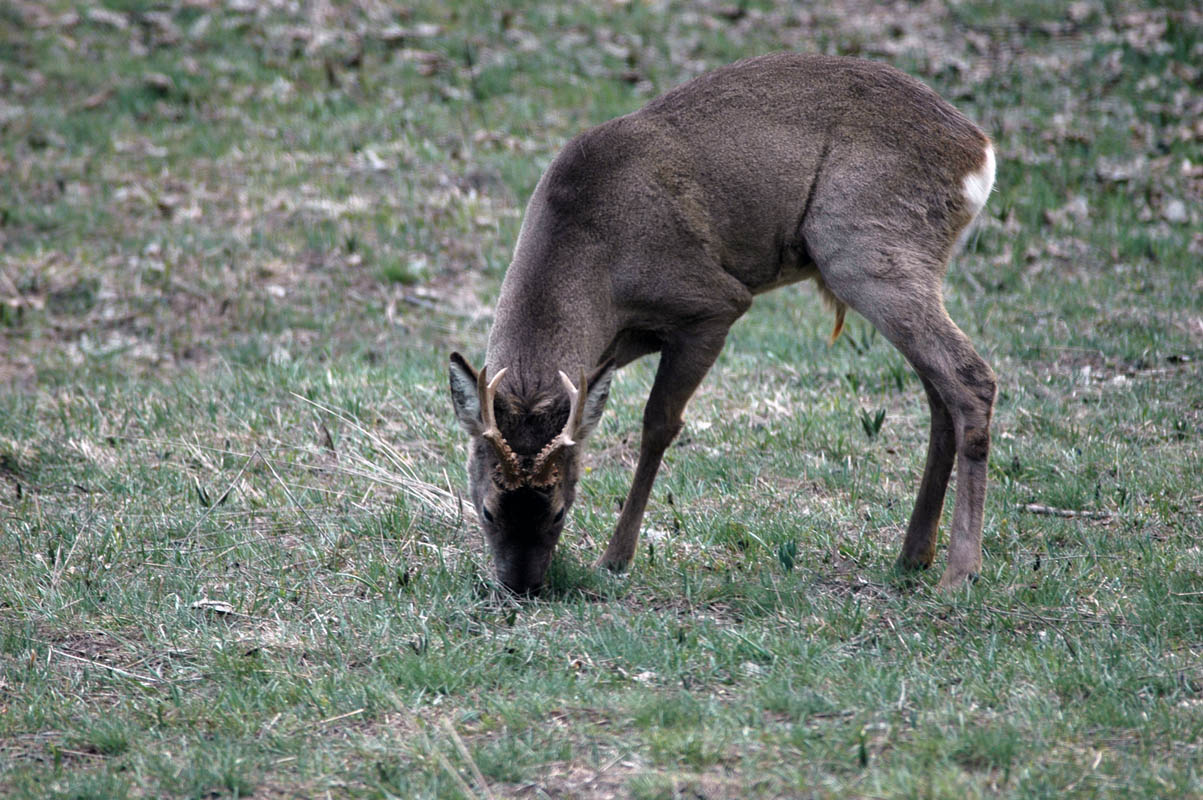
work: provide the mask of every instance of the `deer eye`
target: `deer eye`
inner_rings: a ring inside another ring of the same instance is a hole
[[[565,513],[565,509],[561,508],[556,514],[553,520],[553,524],[558,524],[564,517]]]
[[[482,507],[482,513],[485,520],[490,523],[494,523],[494,518],[491,512],[486,508]]]

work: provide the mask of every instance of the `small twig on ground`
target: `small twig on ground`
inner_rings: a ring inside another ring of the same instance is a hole
[[[440,749],[437,742],[433,741],[426,729],[427,723],[407,708],[401,707],[400,712],[411,722],[415,729],[422,731],[422,736],[426,745],[433,754],[440,765],[450,776],[463,795],[470,800],[476,800],[477,795]],[[469,764],[474,776],[481,784],[489,800],[495,800],[491,791],[473,760],[466,754],[465,759]],[[467,749],[451,727],[449,721],[444,718],[443,726],[451,731],[453,742],[457,748],[462,748],[461,755]]]
[[[451,738],[456,748],[468,766],[475,780],[489,800],[496,800],[487,782],[463,741],[448,719],[445,716],[442,720],[442,726]]]
[[[322,419],[318,418],[317,425],[323,438],[322,442],[324,446],[330,453],[334,460],[338,462],[338,454],[334,444],[332,435],[325,423]]]
[[[107,670],[117,675],[137,681],[147,686],[162,683],[161,680],[152,676],[134,673],[123,669],[79,656],[51,647],[49,653],[54,654],[98,668]]]
[[[1033,503],[1019,504],[1018,509],[1034,514],[1052,516],[1071,519],[1076,518],[1088,519],[1104,521],[1113,519],[1115,514],[1108,511],[1099,511],[1064,509]]]
[[[1070,640],[1066,631],[1058,622],[1045,617],[1038,612],[1026,603],[1016,597],[1016,602],[1041,622],[1053,628],[1061,637],[1067,649],[1072,657],[1076,659],[1078,655],[1076,648]]]
[[[471,800],[475,800],[476,796],[469,785],[440,750],[434,747],[433,751],[436,758],[445,771],[447,771],[462,793]]]
[[[355,710],[321,720],[315,724],[317,727],[321,727],[331,723],[337,721],[363,713],[366,709],[364,706]]]
[[[1053,618],[1030,611],[1022,611],[986,605],[981,607],[992,613],[1007,616],[1011,616],[1030,621],[1037,621],[1048,625],[1063,624],[1076,624],[1109,625],[1120,627],[1124,627],[1128,625],[1127,621],[1121,618],[1097,615],[1072,618],[1059,617]]]

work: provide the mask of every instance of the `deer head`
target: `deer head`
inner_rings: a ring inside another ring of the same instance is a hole
[[[579,475],[580,445],[596,425],[607,401],[614,361],[606,362],[587,377],[582,367],[577,385],[561,370],[559,391],[538,389],[524,397],[509,391],[498,397],[498,390],[509,369],[501,368],[489,379],[486,366],[478,373],[456,352],[450,357],[450,388],[456,417],[471,437],[468,466],[471,499],[496,564],[498,579],[515,593],[530,593],[540,588],[573,500]]]

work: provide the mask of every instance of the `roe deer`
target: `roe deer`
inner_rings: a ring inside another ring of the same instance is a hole
[[[498,302],[484,366],[478,374],[457,352],[450,356],[450,387],[456,417],[470,435],[469,488],[502,583],[519,594],[539,588],[575,494],[582,446],[604,409],[614,369],[657,350],[661,358],[646,406],[635,476],[601,565],[622,570],[633,558],[643,514],[663,453],[683,426],[683,410],[723,346],[728,331],[760,292],[809,278],[835,312],[835,338],[849,306],[871,322],[907,359],[922,381],[932,413],[925,469],[898,562],[903,568],[926,568],[934,560],[937,529],[954,460],[959,466],[947,564],[939,585],[952,588],[979,571],[990,423],[996,390],[995,376],[945,310],[941,284],[958,236],[983,207],[994,183],[995,157],[989,137],[934,91],[893,67],[854,58],[778,54],[744,60],[700,76],[633,112],[586,131],[569,141],[542,176],[530,200]]]

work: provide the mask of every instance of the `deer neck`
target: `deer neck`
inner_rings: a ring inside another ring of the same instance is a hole
[[[530,269],[525,261],[517,258],[507,271],[489,338],[486,362],[491,373],[504,367],[510,370],[507,381],[514,389],[527,392],[543,389],[558,392],[560,386],[559,371],[575,376],[581,369],[590,370],[599,363],[615,335],[608,280],[602,281],[590,270],[581,268],[581,255],[577,256],[550,279],[547,270]]]

